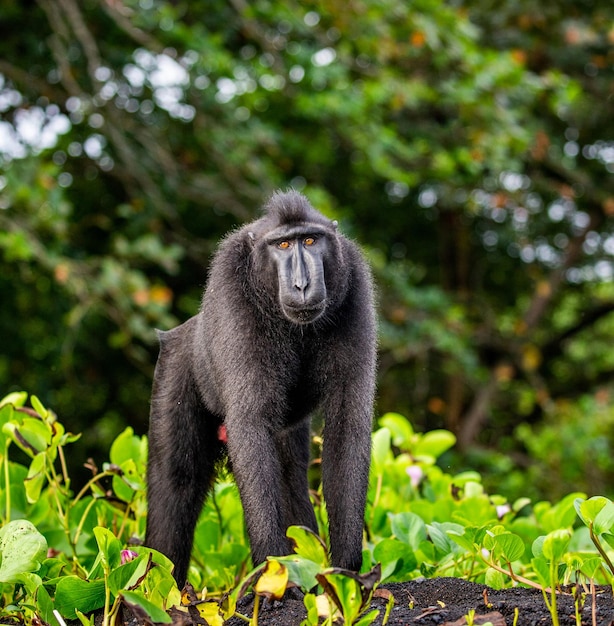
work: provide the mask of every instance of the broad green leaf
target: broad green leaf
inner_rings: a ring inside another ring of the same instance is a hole
[[[36,605],[40,616],[46,624],[57,626],[58,622],[53,613],[54,607],[53,602],[47,590],[44,585],[40,584],[36,590]]]
[[[4,452],[6,440],[11,434],[10,427],[6,425],[8,424],[13,420],[14,414],[14,409],[12,404],[8,404],[0,406],[0,451]],[[11,439],[9,439],[10,444]]]
[[[100,579],[88,582],[76,576],[67,576],[60,579],[56,587],[55,600],[55,608],[60,612],[63,617],[71,619],[77,619],[76,611],[87,614],[104,606],[105,594],[105,584],[104,580]]]
[[[610,500],[602,496],[595,496],[587,500],[576,499],[574,503],[577,513],[585,524],[593,529],[593,532],[597,535],[610,531],[614,522],[614,503]]]
[[[550,573],[550,567],[547,561],[542,557],[535,557],[531,560],[531,564],[538,578],[538,582],[545,588],[551,586]]]
[[[512,510],[517,513],[526,506],[531,504],[531,502],[530,498],[522,497],[521,497],[514,502],[512,506]]]
[[[409,574],[416,569],[418,564],[416,556],[410,546],[396,539],[382,539],[375,547],[373,551],[373,556],[376,561],[381,563],[382,569],[382,580],[395,581],[406,580]]]
[[[41,418],[46,419],[49,413],[37,396],[31,395],[30,401],[32,406]]]
[[[392,436],[392,443],[398,448],[404,450],[408,450],[411,444],[414,433],[413,429],[409,420],[401,414],[390,412],[383,415],[379,420],[380,426],[388,429]]]
[[[318,624],[318,609],[316,595],[312,593],[306,593],[303,599],[304,604],[307,612],[307,624]]]
[[[28,393],[24,391],[18,392],[12,392],[0,399],[0,407],[3,407],[7,405],[12,405],[19,408],[23,407],[27,401]]]
[[[47,541],[31,522],[24,520],[13,520],[0,529],[0,555],[2,560],[0,566],[0,582],[13,582],[20,574],[38,571],[42,562],[47,557]]]
[[[462,533],[457,529],[453,528],[446,530],[451,539],[455,541],[460,546],[469,552],[475,552],[477,546],[481,545],[484,541],[484,537],[487,531],[487,527],[483,526],[479,527],[472,527],[470,526],[462,527]]]
[[[505,585],[505,581],[504,577],[502,573],[489,567],[485,574],[485,584],[494,589],[503,589]]]
[[[34,457],[30,465],[26,479],[24,483],[26,495],[28,502],[32,504],[38,501],[43,487],[46,480],[45,473],[46,461],[47,461],[45,452],[41,452]]]
[[[322,567],[327,567],[329,561],[326,547],[323,543],[320,537],[308,528],[301,526],[290,526],[287,530],[286,534],[292,541],[294,545],[294,551],[299,555],[306,559],[313,561]]]
[[[445,452],[454,446],[456,442],[456,438],[454,434],[446,430],[434,430],[428,432],[421,436],[414,450],[414,455],[418,457],[423,456],[428,456],[437,459]]]
[[[46,451],[51,442],[51,429],[46,423],[38,419],[29,417],[25,417],[20,424],[9,422],[3,425],[3,431],[11,436],[14,442],[25,452],[31,457],[42,452]]]
[[[602,559],[598,556],[590,557],[591,556],[584,558],[580,566],[580,570],[587,578],[591,579],[595,578],[597,574],[602,567],[604,563]]]
[[[392,532],[396,538],[412,547],[414,551],[418,549],[421,542],[427,538],[426,526],[422,518],[411,512],[405,512],[390,516]]]
[[[494,540],[500,550],[502,558],[509,562],[513,562],[523,558],[525,551],[524,541],[517,535],[509,532],[505,532],[494,536]]]
[[[462,532],[463,528],[461,525],[451,522],[437,523],[439,522],[434,522],[431,524],[427,525],[428,534],[432,542],[443,555],[449,554],[453,551],[458,549],[458,544],[452,541],[447,533],[450,531],[458,533]]]
[[[561,560],[569,545],[571,538],[571,534],[568,530],[560,529],[551,532],[545,537],[542,548],[543,555],[546,560],[557,562]]]
[[[110,462],[121,467],[123,463],[127,461],[140,462],[144,463],[146,460],[146,446],[142,437],[135,436],[132,428],[128,426],[113,442],[109,454]]]
[[[543,545],[545,541],[546,535],[538,536],[534,541],[532,545],[532,552],[535,557],[539,558],[543,558]]]
[[[123,600],[137,615],[142,611],[153,623],[172,623],[172,619],[168,613],[162,608],[151,602],[138,592],[134,591],[124,591],[120,594]]]
[[[141,554],[136,558],[112,570],[108,579],[108,583],[112,593],[116,596],[122,589],[128,589],[136,583],[139,579],[143,577],[146,572],[149,560],[147,554]]]
[[[380,428],[372,435],[372,450],[373,472],[376,475],[381,474],[387,460],[392,457],[391,448],[391,432],[386,428]]]
[[[120,566],[121,560],[121,544],[118,539],[114,536],[112,532],[105,528],[99,526],[94,529],[94,533],[98,546],[100,555],[103,563],[111,570]]]
[[[170,567],[159,565],[149,570],[146,577],[146,587],[149,591],[148,598],[157,604],[167,607],[181,604],[181,594],[172,575]],[[153,563],[157,562],[154,558]]]
[[[610,547],[614,548],[614,534],[610,533],[603,533],[601,536],[608,544]]]
[[[335,573],[335,570],[318,574],[318,581],[323,586],[324,590],[333,601],[341,613],[345,624],[353,624],[361,611],[362,603],[362,598],[358,581],[353,578],[341,573]]]
[[[575,501],[584,494],[576,493],[572,493],[564,497],[553,506],[537,515],[538,508],[536,505],[535,509],[538,519],[546,533],[559,529],[572,527],[576,519]]]
[[[304,591],[311,589],[317,584],[316,576],[322,569],[321,565],[309,559],[303,557],[297,554],[280,557],[274,557],[275,560],[285,565],[288,570],[288,579],[297,585]]]

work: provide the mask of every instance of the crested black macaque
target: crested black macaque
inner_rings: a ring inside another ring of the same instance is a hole
[[[174,576],[181,585],[185,582],[197,518],[221,460],[228,456],[241,496],[254,566],[270,555],[287,555],[291,550],[285,531],[289,525],[300,524],[317,531],[316,518],[309,498],[307,477],[310,443],[310,415],[317,409],[324,415],[322,478],[329,519],[331,556],[333,565],[357,571],[361,566],[363,521],[369,470],[376,355],[376,329],[371,274],[356,245],[339,233],[335,224],[314,209],[304,196],[293,191],[273,194],[261,218],[227,235],[213,259],[199,314],[172,330],[159,333],[161,346],[153,383],[149,437],[147,545],[166,554],[175,564]]]

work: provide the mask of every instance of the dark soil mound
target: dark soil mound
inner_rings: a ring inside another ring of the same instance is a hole
[[[456,578],[438,578],[384,585],[394,596],[394,606],[387,623],[391,626],[411,625],[422,626],[460,626],[466,624],[465,617],[471,609],[475,610],[474,625],[491,622],[493,626],[513,626],[516,610],[518,615],[516,625],[521,626],[547,626],[553,622],[540,590],[519,588],[496,591],[483,585]],[[581,614],[583,626],[614,626],[614,603],[611,589],[607,587],[598,587],[594,595],[586,594]],[[301,600],[287,599],[280,605],[260,610],[258,622],[259,626],[298,626],[307,615]],[[557,597],[559,619],[561,626],[572,626],[576,624],[574,597],[569,593],[561,593]],[[375,598],[371,607],[380,609],[380,614],[374,624],[381,625],[387,602],[385,598]],[[236,617],[227,622],[227,626],[244,626],[245,622]],[[251,606],[244,608],[245,613],[251,614]]]

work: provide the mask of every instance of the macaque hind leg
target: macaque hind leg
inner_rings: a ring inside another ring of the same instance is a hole
[[[187,365],[189,363],[187,323],[161,336],[161,349],[154,378],[149,435],[148,496],[148,514],[145,544],[167,555],[175,565],[174,575],[180,587],[185,583],[191,552],[195,526],[205,497],[212,483],[217,463],[223,453],[223,446],[218,437],[216,420],[205,409],[200,401]]]

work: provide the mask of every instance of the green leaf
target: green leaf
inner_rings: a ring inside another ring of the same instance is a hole
[[[523,541],[520,536],[509,532],[505,532],[494,536],[494,540],[501,553],[501,557],[510,563],[519,560],[524,556],[525,550],[525,546]]]
[[[317,604],[316,595],[312,593],[306,593],[303,599],[303,602],[307,612],[307,618],[306,622],[302,622],[300,626],[308,626],[312,624],[319,624],[318,615],[318,609]]]
[[[588,527],[593,529],[593,532],[597,535],[610,531],[614,522],[614,503],[606,497],[600,496],[594,496],[587,500],[583,500],[579,498],[575,500],[574,505],[579,516]]]
[[[591,556],[584,558],[580,567],[580,571],[586,576],[590,579],[594,579],[602,567],[603,565],[603,560],[598,556],[589,557]]]
[[[311,529],[301,526],[290,526],[287,530],[286,534],[292,541],[294,545],[294,551],[302,557],[316,563],[322,567],[327,567],[329,561],[326,547],[319,536],[314,533]]]
[[[285,565],[288,571],[289,580],[296,584],[304,591],[311,589],[317,584],[316,576],[322,569],[321,565],[309,559],[302,557],[297,554],[280,557],[274,557],[275,560]]]
[[[488,527],[484,526],[479,527],[465,526],[461,534],[457,529],[449,529],[446,531],[452,540],[467,551],[471,553],[476,551],[476,545],[478,546],[482,544]]]
[[[379,420],[380,426],[388,429],[392,436],[392,443],[398,448],[404,450],[408,450],[411,444],[414,433],[413,429],[408,419],[402,415],[397,413],[390,412],[383,415]]]
[[[379,615],[380,611],[376,609],[374,609],[358,619],[354,624],[354,626],[368,626],[376,620]]]
[[[53,613],[54,607],[53,602],[47,590],[44,585],[40,584],[36,590],[36,605],[40,616],[46,624],[58,625],[58,622]]]
[[[417,568],[418,562],[414,552],[409,545],[396,539],[382,539],[375,547],[373,551],[373,556],[376,561],[381,563],[382,569],[382,578],[391,581],[397,581],[406,580],[408,575]]]
[[[434,430],[426,433],[420,438],[414,450],[414,455],[418,457],[423,456],[431,457],[435,459],[439,458],[442,454],[454,446],[456,442],[456,438],[454,434],[446,430]]]
[[[98,526],[93,531],[98,545],[99,551],[103,564],[111,570],[112,570],[120,566],[121,560],[121,544],[118,539],[114,536],[112,532],[105,528]]]
[[[0,582],[13,583],[20,574],[37,571],[46,557],[48,548],[46,540],[31,522],[24,520],[13,520],[0,529],[0,555],[2,559],[0,566]]]
[[[412,547],[414,551],[418,550],[419,546],[422,541],[426,540],[427,536],[426,526],[422,518],[411,512],[405,512],[390,516],[392,532],[396,538]]]
[[[319,582],[340,611],[343,617],[343,623],[348,624],[353,624],[361,611],[362,601],[359,584],[357,580],[344,574],[331,571],[319,574],[317,578]]]
[[[51,442],[51,429],[46,423],[38,419],[29,417],[25,417],[20,424],[12,422],[6,423],[3,427],[4,432],[10,435],[15,443],[25,452],[32,457],[41,452],[46,451]]]
[[[28,394],[24,391],[19,392],[12,392],[0,399],[0,407],[4,407],[6,405],[12,405],[16,407],[20,408],[24,406],[27,400]]]
[[[26,479],[24,483],[27,500],[31,504],[37,502],[39,498],[43,487],[46,481],[45,470],[47,458],[45,452],[41,452],[34,457],[30,465]]]
[[[372,435],[372,457],[373,471],[375,475],[382,474],[386,462],[391,456],[391,432],[386,428],[380,428]]]
[[[64,618],[76,619],[77,615],[76,611],[87,614],[104,606],[105,596],[105,580],[99,579],[92,581],[86,581],[76,576],[67,576],[60,579],[56,587],[55,600],[55,606]]]
[[[551,586],[550,573],[550,567],[547,561],[542,557],[536,557],[531,560],[531,564],[538,578],[538,582],[545,588]]]
[[[462,532],[463,528],[461,525],[451,522],[446,522],[442,523],[434,522],[427,526],[428,535],[435,546],[444,555],[450,554],[454,549],[458,550],[458,544],[452,541],[447,532],[450,531],[458,533]]]
[[[142,554],[134,559],[118,567],[111,572],[108,579],[109,588],[114,595],[118,595],[121,590],[128,589],[137,583],[139,579],[145,575],[149,561],[149,555]]]
[[[604,533],[603,532],[602,537],[607,543],[610,547],[614,548],[614,534],[610,533]]]
[[[93,614],[91,617],[87,617],[85,614],[78,610],[75,611],[77,617],[83,626],[95,626],[95,617]]]
[[[44,406],[37,396],[32,395],[30,399],[31,405],[41,418],[45,419],[48,415],[48,410]]]
[[[145,463],[146,459],[146,447],[142,438],[135,436],[132,428],[128,427],[113,441],[109,454],[110,462],[121,467],[124,462],[128,461]]]
[[[545,537],[542,548],[543,557],[547,560],[557,562],[561,560],[569,545],[571,538],[571,534],[569,530],[560,529],[551,532]]]
[[[485,574],[485,584],[494,589],[498,590],[503,589],[505,585],[505,581],[504,577],[502,573],[489,567]]]

